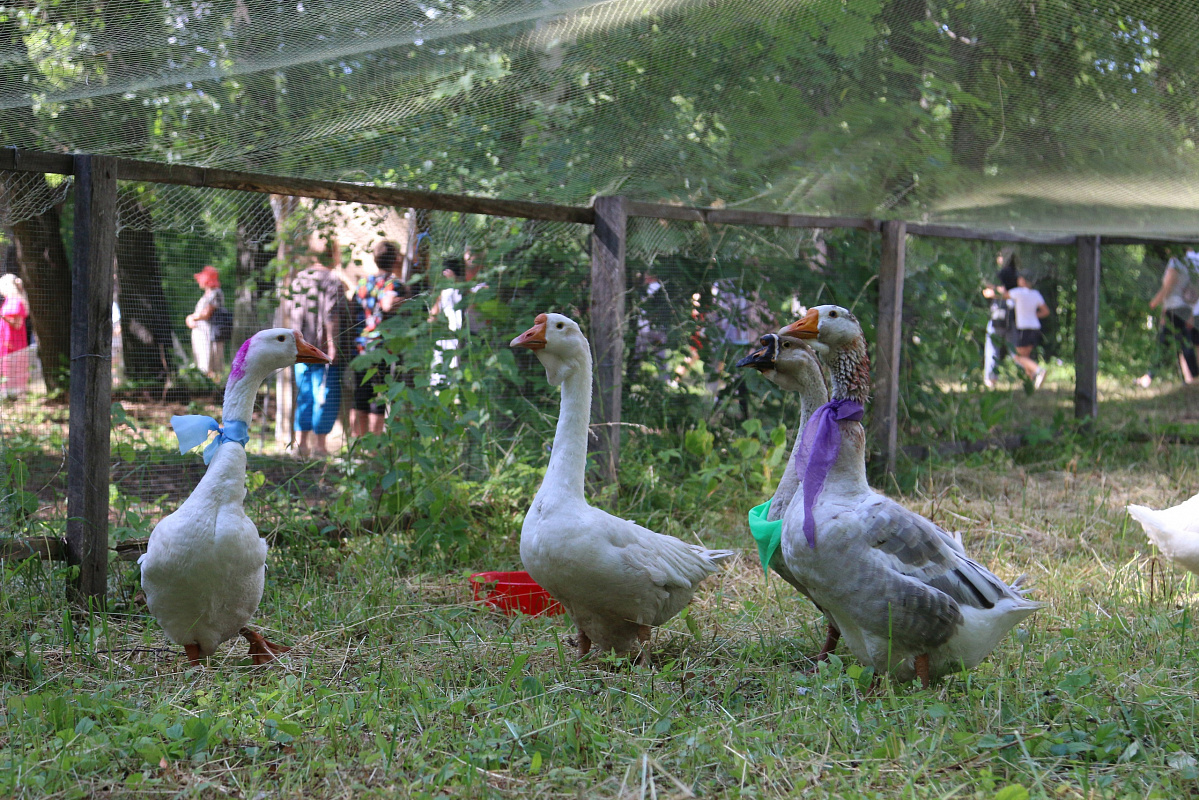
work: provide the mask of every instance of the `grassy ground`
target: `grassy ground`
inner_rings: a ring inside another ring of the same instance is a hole
[[[63,574],[36,561],[0,564],[0,796],[344,797],[377,795],[483,797],[780,797],[798,794],[845,797],[1178,797],[1198,794],[1193,578],[1155,557],[1124,504],[1173,505],[1199,487],[1194,448],[1117,436],[1128,427],[1194,422],[1198,394],[1174,388],[1119,396],[1111,386],[1110,421],[1098,437],[1068,431],[1034,447],[908,467],[904,502],[963,535],[968,550],[1005,579],[1027,573],[1046,607],[1008,638],[980,668],[925,690],[883,682],[880,694],[862,690],[869,678],[846,653],[811,675],[802,670],[823,639],[816,611],[776,579],[766,585],[745,531],[743,511],[754,499],[736,488],[683,515],[657,514],[658,528],[747,553],[704,587],[686,616],[656,633],[654,669],[571,658],[564,618],[509,618],[472,605],[465,572],[423,572],[399,537],[299,538],[286,515],[272,515],[262,530],[276,542],[257,625],[294,649],[277,668],[250,668],[243,642],[228,646],[205,667],[190,669],[136,600],[132,565],[113,567],[114,603],[108,614],[70,615],[59,601]],[[492,557],[476,569],[514,568],[519,512],[471,534],[490,537]],[[1012,396],[1016,418],[1050,419],[1069,393]]]

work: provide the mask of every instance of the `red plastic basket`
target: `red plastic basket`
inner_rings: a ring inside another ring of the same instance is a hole
[[[470,575],[475,600],[484,603],[510,615],[520,613],[535,615],[555,615],[564,613],[563,607],[556,601],[524,571],[513,572],[486,572]]]

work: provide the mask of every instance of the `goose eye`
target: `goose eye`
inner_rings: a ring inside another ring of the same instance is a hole
[[[285,336],[284,335],[280,335],[277,337],[277,341],[282,342],[286,341],[285,340]]]
[[[790,342],[784,342],[783,345],[784,349],[788,349],[792,346]]]
[[[556,324],[556,328],[560,330],[564,328],[564,323],[560,322]]]
[[[829,312],[830,319],[831,318],[835,318],[839,315],[838,314],[836,310],[833,310]]]

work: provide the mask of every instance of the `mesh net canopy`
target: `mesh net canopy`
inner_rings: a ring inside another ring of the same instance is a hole
[[[888,217],[1009,229],[1185,235],[1195,231],[1199,61],[1194,0],[1119,3],[902,0],[480,0],[469,2],[242,0],[195,3],[114,1],[97,5],[74,2],[21,4],[0,9],[0,144],[40,150],[85,152],[303,177],[582,205],[596,194],[623,194],[639,200],[803,213]]]

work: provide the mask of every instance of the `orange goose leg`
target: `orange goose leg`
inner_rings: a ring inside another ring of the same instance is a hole
[[[202,655],[200,647],[197,643],[183,645],[190,666],[200,666],[202,662]]]
[[[929,657],[927,653],[919,655],[915,659],[915,668],[916,674],[919,678],[923,689],[927,689],[931,686]]]
[[[577,638],[578,658],[581,659],[585,657],[591,649],[592,643],[587,634],[581,629],[578,630]]]
[[[259,633],[245,626],[239,633],[249,642],[249,653],[255,666],[260,666],[268,664],[275,659],[278,654],[290,651],[290,647],[270,642]]]
[[[816,656],[815,660],[819,662],[828,660],[830,654],[834,652],[841,636],[841,632],[833,625],[829,623],[828,627],[826,641],[820,652]]]
[[[842,633],[833,625],[830,622],[827,627],[827,632],[826,641],[821,649],[812,659],[812,666],[802,671],[807,674],[813,674],[817,671],[819,663],[828,661],[830,654],[834,652]]]
[[[638,627],[637,636],[638,640],[641,644],[641,651],[638,660],[639,665],[644,666],[650,666],[650,659],[648,643],[652,635],[652,628],[647,625],[642,625]]]

